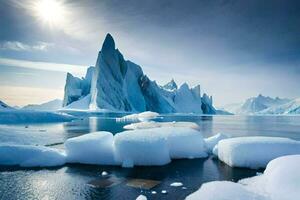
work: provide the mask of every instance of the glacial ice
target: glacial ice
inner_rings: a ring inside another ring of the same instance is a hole
[[[273,159],[281,156],[295,154],[300,154],[300,142],[290,139],[286,138],[274,137],[263,137],[257,136],[255,137],[241,137],[225,139],[218,142],[218,158],[227,164],[232,167],[260,168],[266,167],[267,163]]]
[[[72,163],[94,164],[105,165],[112,165],[116,164],[114,157],[114,145],[113,147],[114,139],[112,133],[103,131],[99,131],[101,132],[96,132],[87,134],[77,137],[68,139],[64,144],[66,149],[67,158],[67,162]]]
[[[237,183],[226,181],[215,181],[206,183],[202,185],[200,189],[190,195],[185,199],[189,200],[196,200],[200,199],[215,200],[241,200],[239,199],[248,200],[285,200],[298,199],[300,195],[300,170],[299,172],[300,164],[300,155],[290,155],[277,158],[269,162],[263,174],[249,178],[243,179]]]
[[[176,84],[173,80],[163,87],[158,85],[155,81],[151,81],[143,72],[140,66],[130,61],[125,60],[121,52],[116,48],[114,40],[108,33],[99,52],[95,67],[90,67],[85,78],[80,79],[68,74],[65,87],[64,106],[66,106],[81,99],[90,94],[89,108],[92,110],[105,109],[113,111],[139,112],[150,111],[161,113],[173,113],[177,112],[186,113],[214,114],[217,112],[212,105],[212,97],[209,97],[205,94],[201,96],[199,85],[191,89],[185,82],[178,90]]]
[[[51,148],[42,146],[24,145],[0,145],[0,164],[3,165],[18,165],[24,167],[46,167],[57,166],[65,164],[66,160],[64,159],[66,158],[65,153]]]

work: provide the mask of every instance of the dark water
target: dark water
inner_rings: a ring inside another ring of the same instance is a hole
[[[136,167],[132,169],[125,169],[120,167],[104,166],[82,165],[68,165],[63,167],[46,169],[29,169],[15,168],[0,166],[0,199],[118,199],[135,199],[139,194],[143,194],[150,199],[182,199],[186,196],[199,188],[202,183],[215,180],[230,180],[237,181],[242,178],[253,176],[258,172],[253,170],[238,168],[232,168],[215,159],[210,157],[205,159],[183,160],[174,160],[169,165],[158,167]],[[116,118],[123,114],[91,114],[75,113],[82,118],[73,122],[50,124],[24,124],[7,126],[3,125],[0,126],[0,143],[36,144],[51,145],[62,142],[69,138],[95,131],[102,130],[109,131],[115,133],[122,131],[124,125],[129,122],[116,122]],[[157,121],[187,121],[196,122],[200,127],[202,132],[205,137],[221,132],[233,136],[245,136],[252,135],[275,136],[287,137],[300,140],[300,117],[290,116],[196,116],[166,115]],[[127,180],[135,178],[157,180],[161,183],[150,190],[135,188],[126,185]],[[120,180],[117,184],[111,187],[99,188],[93,187],[87,183],[93,180],[102,180],[109,177],[103,178],[101,175],[102,171],[107,171],[111,177]],[[186,188],[178,187],[169,187],[172,182],[182,182]],[[167,190],[168,194],[160,194],[161,190]],[[157,191],[157,194],[151,194],[152,190]],[[52,147],[60,147],[60,145],[55,145]]]

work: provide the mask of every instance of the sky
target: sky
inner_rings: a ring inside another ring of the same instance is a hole
[[[186,82],[192,86],[200,84],[201,90],[213,96],[215,105],[219,106],[243,101],[247,98],[260,94],[276,97],[295,98],[300,96],[300,2],[296,0],[248,0],[180,0],[129,0],[125,1],[117,0],[80,0],[76,1],[60,0],[0,0],[0,99],[11,105],[22,106],[28,104],[45,102],[57,98],[62,99],[66,74],[70,72],[78,76],[83,76],[87,67],[95,65],[98,53],[106,34],[111,32],[117,47],[123,54],[125,58],[132,61],[141,66],[145,74],[160,84],[164,84],[173,78],[179,85]]]

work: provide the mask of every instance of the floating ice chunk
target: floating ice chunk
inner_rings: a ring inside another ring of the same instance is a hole
[[[100,174],[103,176],[107,176],[109,174],[105,171],[104,171]]]
[[[255,177],[241,180],[239,183],[246,185],[248,189],[249,189],[263,195],[268,196],[273,200],[284,200],[299,199],[300,195],[300,170],[299,172],[300,166],[300,155],[291,155],[280,157],[269,162],[263,174]]]
[[[87,134],[77,137],[69,139],[65,142],[65,146],[67,155],[67,161],[71,163],[97,164],[106,165],[116,164],[114,157],[113,135],[109,132],[101,131]]]
[[[187,158],[200,158],[207,157],[206,149],[205,147],[205,143],[202,135],[201,132],[195,130],[190,128],[184,128],[180,127],[176,128],[172,128],[168,127],[170,128],[162,128],[152,129],[157,131],[157,135],[161,135],[167,139],[170,157],[174,159]]]
[[[214,148],[218,143],[220,141],[224,139],[229,138],[227,136],[221,133],[219,133],[211,137],[207,138],[204,139],[206,144],[207,149],[209,153],[212,153]]]
[[[190,122],[163,122],[145,121],[147,122],[142,122],[134,123],[124,126],[124,129],[133,129],[131,130],[138,129],[148,129],[152,128],[169,127],[181,127],[192,128],[196,130],[200,130],[200,128],[196,123]]]
[[[160,115],[158,113],[149,111],[144,112],[135,114],[133,114],[127,115],[121,118],[116,119],[118,120],[123,121],[148,121],[156,118]]]
[[[53,112],[43,111],[23,110],[13,110],[9,111],[4,111],[0,112],[0,124],[9,124],[30,123],[38,123],[61,122],[70,121],[74,119],[75,119],[75,117],[65,114]]]
[[[180,187],[184,185],[180,182],[173,182],[175,183],[171,183],[170,186],[175,187]]]
[[[249,178],[243,179],[236,183],[225,181],[215,181],[204,184],[202,186],[200,189],[186,198],[188,200],[200,199],[215,200],[239,200],[241,199],[246,200],[250,199],[261,200],[285,200],[298,199],[300,195],[300,170],[299,172],[300,164],[300,155],[290,155],[277,158],[269,162],[263,174]]]
[[[126,131],[115,135],[115,139],[116,157],[119,162],[121,162],[123,167],[132,167],[135,165],[163,165],[169,163],[170,161],[169,151],[167,141],[165,138],[160,135],[158,135],[156,130],[150,129],[146,131],[144,130]]]
[[[22,145],[0,145],[0,165],[18,165],[24,167],[46,167],[59,166],[65,164],[66,160],[65,159],[65,155],[63,152],[47,147],[42,146]]]
[[[166,128],[140,129],[132,131],[125,131],[116,135],[115,136],[116,157],[117,157],[119,162],[121,162],[123,167],[132,167],[135,165],[160,165],[167,164],[171,158],[175,159],[184,158],[201,158],[207,156],[204,140],[201,133],[193,129],[189,128],[171,128],[169,127]]]
[[[255,169],[265,167],[269,161],[278,157],[286,155],[296,154],[300,154],[300,142],[290,139],[286,138],[272,137],[239,137],[237,138],[233,138],[221,140],[218,144],[218,158],[230,166],[235,167],[246,167]]]
[[[152,191],[151,194],[157,194],[157,192],[156,191]]]
[[[161,192],[162,194],[166,194],[169,193],[165,190],[162,190]]]
[[[143,195],[139,195],[136,199],[137,200],[147,200],[147,197]]]
[[[199,190],[186,197],[186,200],[197,200],[201,199],[210,200],[266,200],[266,198],[260,195],[247,190],[243,185],[232,182],[226,181],[214,181],[207,183],[203,184]]]

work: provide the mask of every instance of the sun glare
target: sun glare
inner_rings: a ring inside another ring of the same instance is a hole
[[[64,20],[65,14],[65,10],[64,6],[62,2],[58,0],[39,0],[35,3],[34,8],[35,12],[38,18],[45,23],[52,26],[55,25],[62,25]]]

